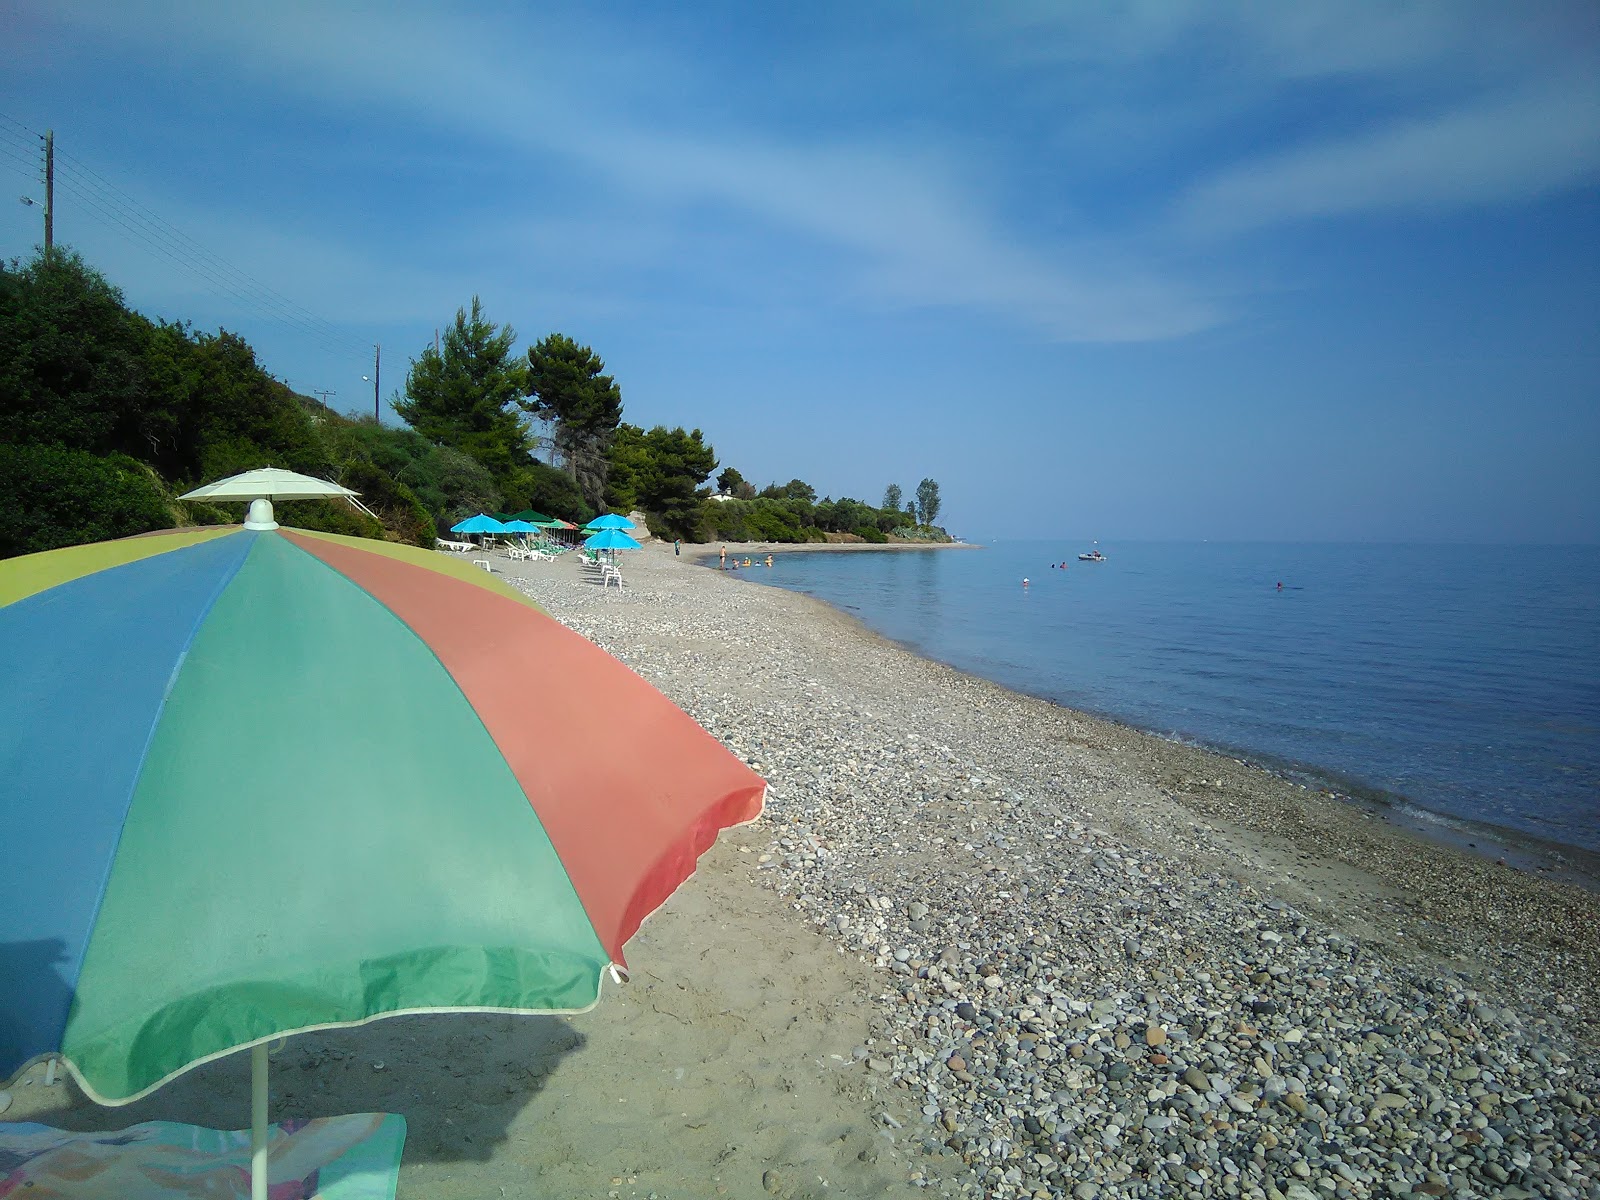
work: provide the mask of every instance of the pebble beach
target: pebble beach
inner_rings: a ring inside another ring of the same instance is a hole
[[[628,944],[631,977],[587,1013],[555,1017],[423,1013],[295,1036],[273,1054],[271,1119],[396,1112],[408,1123],[398,1200],[516,1197],[676,1200],[919,1197],[1103,1200],[1138,1197],[1340,1200],[1476,1197],[1600,1200],[1600,893],[1422,838],[1363,807],[1231,758],[1141,733],[967,676],[883,640],[837,609],[764,583],[785,566],[720,572],[654,543],[622,557],[625,587],[605,587],[570,554],[548,563],[489,556],[496,574],[652,682],[770,782],[763,817],[722,834],[689,879]],[[205,1063],[137,1104],[108,1111],[38,1065],[0,1097],[6,1119],[105,1131],[155,1119],[237,1130],[250,1123],[248,1054]]]
[[[902,1150],[909,1184],[953,1197],[1244,1197],[1259,1200],[1426,1196],[1599,1198],[1600,896],[1422,839],[1354,805],[1223,756],[1162,740],[1009,691],[910,654],[822,603],[760,584],[761,572],[709,571],[654,545],[626,558],[624,592],[588,584],[571,561],[506,567],[516,586],[662,689],[771,783],[763,822],[739,833],[759,851],[740,862],[750,884],[781,897],[786,914],[870,970],[860,997],[869,1035],[851,1051],[873,1122]]]

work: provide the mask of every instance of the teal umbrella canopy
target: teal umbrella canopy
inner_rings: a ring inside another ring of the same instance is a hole
[[[506,526],[500,521],[490,516],[481,513],[452,526],[452,532],[461,533],[502,533],[507,532]]]
[[[531,509],[526,509],[513,515],[510,519],[523,521],[538,525],[546,523],[552,518]]]
[[[537,530],[538,526],[525,520],[513,519],[504,523],[503,528],[505,532],[514,533],[531,533]]]
[[[594,519],[583,527],[587,530],[631,530],[635,528],[634,524],[626,518],[615,514],[605,514]]]
[[[640,543],[623,531],[615,528],[607,528],[594,533],[584,541],[583,545],[590,549],[631,549],[642,548]]]

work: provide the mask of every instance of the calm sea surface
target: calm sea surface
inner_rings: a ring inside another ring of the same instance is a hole
[[[933,658],[1016,689],[1154,731],[1371,789],[1418,812],[1492,824],[1600,851],[1600,547],[1511,547],[1128,543],[1102,546],[1109,560],[1095,565],[1075,560],[1083,545],[1000,543],[980,550],[841,554],[787,553],[751,578],[811,594],[851,612],[876,631]]]

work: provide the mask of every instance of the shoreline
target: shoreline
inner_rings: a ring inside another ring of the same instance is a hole
[[[551,1018],[417,1017],[292,1038],[274,1069],[273,1120],[373,1110],[404,1113],[410,1129],[396,1200],[476,1200],[480,1196],[872,1198],[974,1200],[1417,1200],[1438,1195],[1589,1200],[1600,1190],[1600,938],[1600,896],[1429,843],[1340,801],[1240,762],[1012,692],[901,648],[821,600],[683,562],[665,545],[628,555],[620,593],[565,555],[551,563],[491,558],[496,573],[659,689],[770,783],[760,820],[721,833],[688,880],[628,943],[630,979],[590,1013]],[[93,1130],[164,1119],[239,1130],[249,1124],[248,1054],[211,1062],[126,1110],[100,1110],[38,1068],[16,1086],[10,1118]]]
[[[877,632],[865,620],[820,598],[751,576],[746,581],[809,598],[859,625],[862,631],[917,657],[1010,692],[1046,703],[1074,716],[1101,721],[1127,731],[1218,756],[1281,779],[1290,786],[1309,787],[1425,841],[1474,856],[1501,867],[1533,874],[1600,894],[1600,852],[1546,838],[1530,832],[1440,812],[1411,797],[1381,789],[1317,765],[1276,759],[1251,750],[1206,742],[1139,726],[1115,715],[1071,707],[1046,696],[1020,689],[968,672],[912,646]],[[912,549],[965,547],[969,543],[916,545],[727,543],[730,553],[777,553],[780,545],[790,551]],[[716,568],[715,556],[698,555],[694,565]]]
[[[918,1186],[985,1198],[1239,1195],[1263,1200],[1420,1195],[1589,1196],[1600,1151],[1591,1097],[1600,1092],[1600,896],[1420,837],[1352,804],[1233,758],[1062,708],[920,656],[816,598],[646,551],[627,568],[633,595],[606,597],[541,577],[523,589],[648,678],[770,781],[767,848],[752,874],[814,928],[872,969],[873,1038],[859,1049],[895,1137],[922,1150],[910,1177]],[[1529,1144],[1523,1118],[1574,1132],[1546,1166],[1515,1148]],[[1499,1141],[1459,1141],[1481,1119]]]
[[[1330,906],[1309,893],[1304,879],[1287,888],[1292,862],[1324,857],[1323,877],[1338,875],[1380,901],[1419,884],[1431,894],[1388,912],[1388,929],[1354,911],[1345,914],[1368,935],[1406,951],[1435,940],[1424,934],[1405,946],[1401,907],[1420,919],[1421,927],[1454,924],[1459,933],[1469,930],[1474,896],[1527,889],[1533,894],[1516,897],[1517,919],[1497,910],[1492,926],[1514,925],[1525,935],[1546,939],[1552,931],[1538,900],[1558,896],[1571,901],[1562,921],[1600,975],[1600,892],[1592,888],[1596,876],[1584,870],[1536,872],[1501,866],[1460,840],[1392,819],[1399,811],[1357,794],[1307,785],[1281,769],[1228,751],[1170,737],[1111,718],[1071,708],[961,670],[878,633],[857,616],[807,593],[763,584],[761,576],[713,570],[705,574],[789,599],[820,623],[907,660],[948,687],[1016,707],[1028,722],[1047,722],[1068,727],[1072,744],[1132,761],[1152,776],[1156,795],[1215,825],[1200,828],[1214,836],[1220,860],[1267,891],[1297,892],[1328,915]],[[1151,813],[1100,813],[1107,826],[1120,833],[1148,832]],[[1600,1045],[1600,991],[1571,986],[1563,994],[1582,995],[1592,1038]],[[1474,830],[1506,833],[1523,846],[1517,832],[1463,822]],[[647,676],[693,714],[695,710],[658,678]],[[1479,956],[1467,951],[1446,956],[1459,967]],[[1583,855],[1581,848],[1546,842],[1554,852]]]
[[[764,557],[769,554],[860,552],[897,552],[910,551],[984,549],[983,544],[964,542],[897,542],[881,543],[859,542],[816,542],[798,543],[776,542],[703,543],[691,554],[685,554],[680,557],[690,558],[694,565],[704,566],[719,558],[718,550],[705,548],[711,546],[726,547],[731,554]]]

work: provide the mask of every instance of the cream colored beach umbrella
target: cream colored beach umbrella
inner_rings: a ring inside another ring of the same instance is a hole
[[[358,499],[358,493],[329,481],[283,469],[268,467],[240,473],[197,488],[179,497],[186,500],[247,501],[252,504],[244,524],[247,529],[270,530],[278,527],[273,518],[271,503],[273,499],[284,500],[317,499],[341,497],[370,516],[375,516]]]

